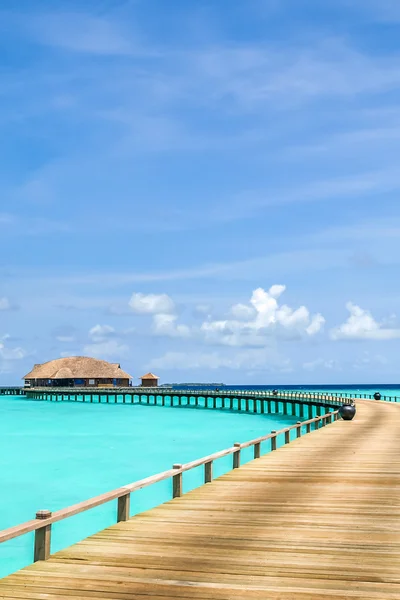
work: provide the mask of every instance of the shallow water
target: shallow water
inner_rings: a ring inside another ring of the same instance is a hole
[[[0,405],[2,429],[0,440],[0,530],[34,518],[38,509],[57,510],[134,481],[170,468],[173,463],[183,463],[225,448],[238,441],[246,441],[297,422],[298,417],[236,413],[228,411],[115,404],[89,404],[62,402],[44,402],[0,395]],[[53,525],[52,552],[56,551],[114,523],[116,516],[116,501]],[[0,545],[0,578],[32,562],[33,533]],[[164,481],[131,495],[131,515],[153,507],[171,498],[172,481]],[[183,475],[184,491],[202,484],[204,471],[201,467]],[[214,468],[215,477],[231,469],[232,456],[216,461]],[[252,449],[242,451],[242,462],[252,459]],[[263,452],[267,452],[270,446],[266,442]]]

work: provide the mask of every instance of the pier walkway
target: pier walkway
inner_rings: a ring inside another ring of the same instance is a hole
[[[120,600],[164,600],[168,599],[219,600],[319,600],[323,599],[400,600],[400,407],[395,404],[357,400],[357,415],[353,422],[337,421],[243,466],[192,492],[108,529],[2,580],[0,586],[0,599],[63,600],[111,599]]]

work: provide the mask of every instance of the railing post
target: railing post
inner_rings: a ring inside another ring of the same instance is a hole
[[[272,435],[273,433],[273,437],[271,437],[271,451],[275,451],[277,446],[276,435],[276,430],[272,430],[271,433]]]
[[[233,469],[239,468],[240,466],[240,452],[241,444],[239,443],[234,443],[234,447],[238,448],[237,449],[233,454]]]
[[[120,523],[118,522],[128,521],[130,517],[130,493],[127,494],[118,498],[117,513],[117,522]]]
[[[259,442],[255,444],[254,445],[254,459],[256,459],[260,458],[261,454],[261,443]]]
[[[46,525],[40,528],[35,531],[34,546],[34,562],[43,561],[47,560],[50,556],[51,536],[51,523],[50,525]],[[36,514],[36,519],[40,520],[44,520],[50,518],[52,514],[50,510],[39,510]]]
[[[177,474],[173,476],[173,498],[181,497],[182,495],[182,473],[177,473]],[[177,469],[177,470],[182,468],[182,464],[174,464],[172,469]]]
[[[285,444],[288,444],[290,441],[290,433],[289,431],[285,431]]]
[[[213,477],[213,461],[211,461],[204,464],[204,479],[205,483],[209,483],[212,481]]]
[[[310,433],[311,431],[311,423],[307,423],[306,428],[306,433]]]
[[[297,424],[298,426],[296,432],[297,438],[301,437],[301,421],[298,421]]]

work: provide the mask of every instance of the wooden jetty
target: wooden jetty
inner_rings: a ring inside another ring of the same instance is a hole
[[[119,501],[119,523],[0,581],[0,599],[63,600],[105,599],[136,600],[196,599],[201,600],[320,600],[325,599],[400,600],[400,410],[399,405],[358,400],[356,418],[352,421],[338,420],[321,429],[300,437],[279,449],[230,472],[206,485],[182,496],[182,473],[191,466],[175,465],[173,501],[124,521],[128,513],[126,501]],[[48,527],[59,518],[44,520],[37,536],[37,551],[44,556],[48,550]],[[240,445],[228,450],[235,456],[233,466],[239,467]],[[331,413],[313,420],[318,423],[332,421]],[[196,464],[212,464],[212,456]],[[257,440],[253,440],[254,455],[258,457]],[[212,466],[204,470],[212,479]],[[114,498],[124,496],[121,488]],[[128,486],[125,490],[125,499],[131,490]]]

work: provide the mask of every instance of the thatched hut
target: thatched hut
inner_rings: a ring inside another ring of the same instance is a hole
[[[103,387],[128,386],[132,377],[127,373],[121,369],[120,364],[116,363],[111,363],[98,359],[86,357],[68,357],[56,359],[42,364],[35,364],[31,372],[24,377],[26,387]]]
[[[158,387],[159,377],[153,374],[153,373],[149,373],[141,377],[141,386],[144,387]]]

